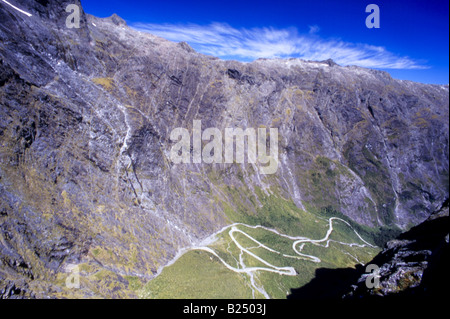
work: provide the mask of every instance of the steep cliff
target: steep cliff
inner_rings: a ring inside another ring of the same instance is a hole
[[[66,6],[79,1],[18,0],[13,3],[24,12],[0,2],[0,294],[4,296],[74,296],[136,297],[134,287],[146,282],[182,248],[194,245],[215,231],[233,222],[253,222],[280,229],[285,222],[283,214],[260,212],[270,203],[292,203],[298,210],[318,214],[335,213],[369,229],[376,235],[395,228],[407,229],[423,221],[448,198],[448,145],[449,87],[394,80],[385,72],[351,66],[343,67],[329,61],[315,62],[298,60],[259,60],[249,63],[222,60],[197,53],[185,43],[174,43],[152,35],[133,30],[118,16],[102,19],[81,12],[80,28],[66,28]],[[202,128],[278,128],[278,171],[274,174],[261,174],[257,164],[174,164],[169,157],[172,144],[170,133],[179,126],[192,132],[194,120],[202,120]],[[85,289],[69,292],[62,287],[70,264],[81,265]]]
[[[344,297],[348,299],[385,298],[416,298],[424,300],[446,300],[449,281],[448,271],[449,261],[449,209],[447,201],[439,210],[435,212],[424,222],[402,234],[397,238],[388,242],[381,253],[376,256],[370,263],[379,266],[378,284],[371,288],[366,287],[366,281],[375,283],[372,278],[367,278],[370,274],[362,275],[349,292]]]

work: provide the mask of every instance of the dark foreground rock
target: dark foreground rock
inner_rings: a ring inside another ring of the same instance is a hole
[[[351,299],[380,298],[424,298],[437,300],[448,298],[448,288],[450,283],[448,271],[450,266],[449,235],[450,226],[448,200],[443,207],[429,217],[426,221],[400,236],[396,239],[388,242],[384,250],[369,263],[379,266],[379,287],[368,288],[365,282],[374,283],[374,279],[368,277],[372,274],[364,274],[352,288],[350,292],[346,294],[344,298]]]
[[[85,14],[81,8],[80,29],[66,27],[66,6],[80,1],[18,0],[13,2],[31,17],[0,1],[0,290],[3,297],[22,296],[33,297],[136,297],[135,286],[148,280],[183,247],[193,245],[225,225],[237,220],[257,219],[262,203],[270,197],[295,203],[299,209],[336,211],[357,223],[379,229],[407,229],[422,222],[448,198],[449,87],[394,80],[385,72],[351,66],[343,67],[329,61],[315,62],[298,60],[260,60],[250,63],[224,61],[197,53],[185,43],[173,43],[152,35],[135,31],[116,15],[102,19]],[[179,126],[192,132],[193,120],[202,120],[202,128],[279,128],[279,161],[276,175],[263,175],[258,168],[261,164],[173,164],[169,158],[171,146],[170,132]],[[64,283],[72,265],[79,265],[83,289],[67,290]],[[277,220],[268,225],[277,228]]]
[[[288,298],[292,299],[318,301],[342,301],[350,302],[361,301],[365,305],[370,305],[370,302],[379,301],[381,306],[387,302],[392,305],[397,301],[410,301],[421,300],[422,304],[432,301],[440,302],[448,297],[448,290],[449,280],[448,269],[450,265],[449,238],[449,213],[448,200],[442,207],[431,215],[427,220],[392,240],[388,241],[381,252],[365,265],[358,265],[354,268],[342,268],[334,269],[320,268],[316,270],[315,278],[307,284],[297,289],[293,289]],[[380,271],[374,272],[372,266],[376,266]],[[378,279],[378,285],[374,285]]]

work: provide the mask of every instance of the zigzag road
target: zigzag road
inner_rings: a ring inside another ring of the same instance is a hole
[[[313,239],[301,236],[291,236],[281,233],[274,229],[259,225],[251,225],[240,223],[236,223],[225,226],[202,241],[199,245],[184,249],[177,254],[165,267],[172,264],[187,251],[194,250],[200,250],[205,251],[213,255],[227,268],[234,272],[249,275],[254,298],[255,294],[255,289],[267,298],[271,298],[262,287],[257,285],[255,281],[255,276],[256,272],[261,271],[276,273],[282,275],[293,276],[298,275],[294,268],[289,266],[283,267],[275,266],[254,253],[249,249],[261,248],[284,257],[306,260],[317,263],[321,262],[319,257],[302,253],[303,248],[305,244],[309,243],[322,246],[328,248],[331,241],[340,244],[348,246],[367,247],[375,247],[366,241],[353,229],[349,223],[342,219],[337,217],[331,217],[328,221],[328,229],[324,237],[320,239]],[[263,229],[270,232],[293,241],[292,248],[296,255],[288,255],[271,248],[249,235],[237,226],[255,229]],[[218,238],[217,236],[227,230],[232,241],[240,251],[238,263],[238,268],[229,264],[212,249],[208,246],[214,243]],[[341,221],[351,228],[362,243],[347,243],[329,239],[333,229],[333,221]],[[264,267],[249,267],[245,265],[243,258],[244,253],[252,257],[266,266]],[[249,248],[242,245],[235,237],[235,233],[239,233],[255,243],[257,246]],[[160,274],[163,269],[159,269],[156,277]]]
[[[301,236],[296,237],[283,234],[274,229],[258,225],[254,226],[241,223],[237,223],[226,226],[203,241],[201,246],[192,247],[191,250],[201,250],[209,252],[215,256],[229,269],[238,273],[248,273],[258,271],[265,271],[277,273],[283,275],[295,276],[297,273],[293,267],[279,267],[271,264],[241,245],[234,235],[234,233],[240,233],[258,245],[257,247],[262,248],[274,253],[282,255],[284,257],[310,260],[317,263],[322,262],[319,258],[315,256],[305,254],[301,252],[306,243],[319,244],[325,242],[327,243],[323,246],[329,248],[330,236],[333,231],[333,221],[338,220],[347,224],[364,244],[352,243],[346,243],[337,241],[333,241],[337,243],[349,246],[366,247],[366,246],[375,247],[366,241],[353,229],[349,223],[342,219],[335,217],[331,217],[329,220],[329,227],[325,236],[321,239],[312,239]],[[226,262],[212,249],[206,246],[215,241],[217,235],[227,230],[230,229],[228,233],[235,244],[239,249],[241,253],[245,252],[268,267],[247,267],[241,262],[239,262],[241,268],[233,267]],[[285,238],[293,240],[292,248],[298,256],[287,255],[273,249],[265,245],[236,227],[240,225],[245,227],[254,229],[259,228],[264,229]],[[301,244],[299,248],[296,247]]]

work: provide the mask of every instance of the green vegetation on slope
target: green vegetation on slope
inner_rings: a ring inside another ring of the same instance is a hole
[[[352,243],[363,244],[350,226],[338,220],[333,222],[333,230],[328,247],[324,247],[326,242],[316,244],[306,243],[301,252],[321,259],[321,263],[316,263],[307,258],[301,259],[292,248],[293,240],[282,236],[262,228],[253,228],[238,224],[236,227],[259,242],[279,253],[264,249],[256,242],[241,233],[236,232],[233,235],[239,244],[275,267],[293,267],[298,275],[289,276],[267,271],[254,271],[255,288],[249,275],[235,272],[229,269],[215,256],[208,252],[193,250],[186,253],[173,264],[163,269],[160,275],[146,284],[139,295],[144,298],[251,298],[253,293],[255,298],[264,298],[257,288],[261,288],[272,298],[286,298],[292,288],[297,288],[306,284],[314,278],[316,268],[332,268],[353,267],[359,262],[367,262],[378,252],[379,248],[350,246],[341,243]],[[245,185],[241,188],[223,186],[231,198],[235,211],[229,203],[221,202],[225,211],[234,221],[250,225],[259,225],[275,229],[281,233],[291,236],[302,236],[314,239],[323,239],[329,227],[327,215],[334,213],[339,217],[346,218],[333,210],[314,213],[307,212],[297,208],[293,202],[275,194],[270,196],[257,187],[252,195]],[[240,260],[248,267],[268,267],[264,263],[239,249],[233,241],[228,229],[217,235],[217,240],[209,246],[231,267],[242,268]],[[242,198],[251,198],[252,202],[260,201],[262,205],[256,207],[255,212],[249,213],[242,202]],[[373,239],[370,228],[359,227],[357,231],[364,231],[363,237],[373,244]]]
[[[225,268],[220,261],[206,252],[193,250],[188,252],[179,258],[176,263],[164,269],[164,273],[146,285],[139,295],[143,298],[176,299],[205,298],[252,298],[251,290],[248,286],[244,277]]]

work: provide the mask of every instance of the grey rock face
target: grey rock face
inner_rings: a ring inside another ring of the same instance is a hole
[[[79,1],[24,1],[17,1],[17,6],[34,15],[30,17],[0,3],[0,210],[0,275],[36,281],[55,293],[65,294],[47,282],[55,282],[66,263],[88,263],[90,267],[106,269],[119,281],[128,274],[147,280],[182,247],[191,245],[236,219],[230,211],[253,216],[261,203],[260,194],[274,195],[294,202],[299,208],[317,211],[330,208],[361,224],[373,227],[396,225],[405,229],[424,220],[448,197],[448,139],[449,87],[394,80],[385,72],[353,67],[342,67],[331,61],[313,62],[298,60],[258,60],[252,63],[224,61],[197,53],[185,43],[175,43],[131,29],[118,16],[102,19],[81,13],[81,28],[67,28],[65,6]],[[193,120],[202,120],[202,128],[241,128],[276,127],[279,131],[279,165],[276,175],[263,175],[251,164],[173,164],[168,155],[173,144],[169,132],[181,126],[192,132]],[[113,289],[83,293],[104,296],[123,296]]]
[[[378,278],[379,284],[374,287],[367,287],[366,281],[375,283],[373,277],[374,273],[362,275],[350,292],[346,294],[344,298],[365,298],[382,297],[386,298],[397,297],[429,297],[441,299],[445,298],[449,280],[448,272],[449,258],[449,245],[445,238],[449,235],[449,210],[447,201],[446,205],[429,217],[426,221],[404,233],[397,239],[389,241],[382,252],[369,263],[379,266]]]

